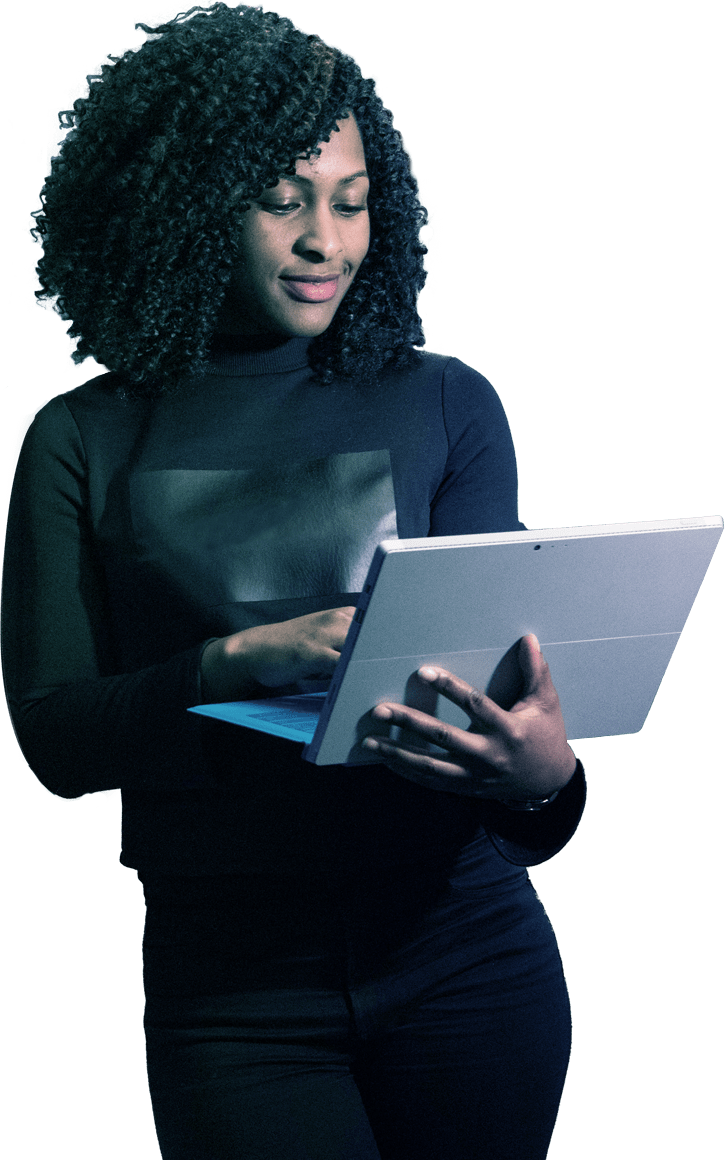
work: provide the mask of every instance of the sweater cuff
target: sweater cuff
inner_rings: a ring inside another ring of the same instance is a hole
[[[493,844],[504,858],[515,865],[530,866],[539,864],[551,858],[563,848],[574,834],[583,812],[586,798],[586,785],[583,766],[577,758],[576,769],[570,780],[551,803],[536,811],[510,811],[504,804],[493,799],[482,799],[480,803],[482,821]]]

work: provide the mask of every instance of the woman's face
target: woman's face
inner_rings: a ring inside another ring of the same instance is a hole
[[[369,247],[369,218],[367,208],[368,182],[363,145],[355,119],[349,117],[338,122],[339,131],[333,132],[329,142],[321,144],[320,156],[297,161],[295,178],[283,178],[276,186],[266,189],[244,215],[239,251],[240,260],[233,273],[219,320],[220,333],[271,337],[316,336],[327,330]]]

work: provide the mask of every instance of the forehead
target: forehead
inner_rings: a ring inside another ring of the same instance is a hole
[[[365,157],[363,143],[356,123],[353,116],[338,121],[338,131],[333,131],[329,141],[320,143],[320,154],[308,160],[301,159],[296,162],[295,171],[299,177],[311,180],[340,179],[365,169]]]

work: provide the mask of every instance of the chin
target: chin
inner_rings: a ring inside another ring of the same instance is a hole
[[[288,337],[301,337],[312,338],[320,336],[328,330],[335,316],[334,313],[322,319],[300,320],[289,321],[283,328]]]
[[[304,328],[300,328],[295,332],[297,336],[304,337],[312,339],[320,336],[328,330],[332,322],[332,318],[324,325],[311,326]]]

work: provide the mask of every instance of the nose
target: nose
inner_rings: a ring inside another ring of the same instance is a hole
[[[310,209],[304,220],[303,228],[293,247],[294,254],[316,263],[329,261],[344,250],[338,224],[328,205],[318,205]]]

